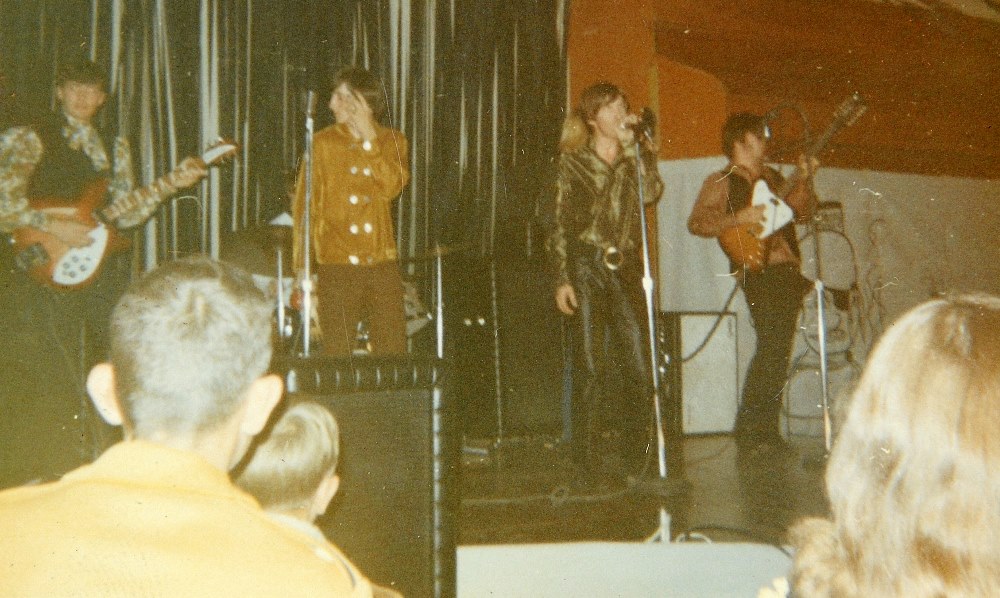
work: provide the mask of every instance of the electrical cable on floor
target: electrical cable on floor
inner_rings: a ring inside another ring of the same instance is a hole
[[[714,543],[714,541],[701,531],[711,531],[722,532],[738,536],[750,541],[754,541],[772,546],[790,559],[794,557],[788,547],[772,542],[760,542],[755,535],[751,531],[746,529],[720,525],[700,525],[688,529],[678,534],[674,539],[675,542],[686,542],[690,540],[695,540],[708,543]]]
[[[462,498],[462,504],[472,506],[501,506],[539,502],[547,502],[553,506],[560,507],[568,504],[602,502],[620,498],[636,493],[655,494],[664,497],[672,494],[654,484],[660,478],[647,478],[646,475],[651,471],[652,451],[647,451],[644,456],[642,467],[636,475],[625,475],[625,487],[618,490],[603,492],[592,492],[581,494],[574,494],[570,484],[557,484],[551,492],[514,497],[484,498]]]
[[[515,497],[483,498],[462,498],[462,505],[477,506],[504,506],[536,502],[545,502],[557,507],[575,503],[601,502],[625,496],[632,492],[630,488],[601,493],[572,494],[569,484],[556,485],[551,492]]]

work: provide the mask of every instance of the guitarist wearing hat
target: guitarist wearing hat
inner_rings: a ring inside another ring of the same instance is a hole
[[[206,173],[204,163],[196,158],[185,159],[177,169],[143,189],[135,189],[131,153],[126,139],[98,131],[95,118],[107,98],[107,77],[93,62],[82,60],[66,63],[57,74],[55,88],[58,110],[28,126],[14,126],[0,132],[0,233],[14,235],[0,253],[5,253],[0,271],[0,305],[5,333],[0,351],[0,369],[6,373],[0,383],[3,404],[2,437],[7,444],[4,463],[20,470],[0,471],[0,485],[56,476],[82,463],[103,447],[96,446],[88,421],[81,381],[91,364],[105,358],[107,322],[111,309],[128,282],[130,268],[126,253],[111,256],[84,286],[70,289],[42,284],[27,271],[56,260],[40,243],[23,250],[14,244],[19,234],[41,234],[51,239],[50,247],[72,250],[95,244],[93,223],[81,222],[77,209],[90,189],[104,207],[103,224],[113,232],[144,223],[162,201],[181,188],[196,184]],[[43,198],[56,206],[36,207],[35,198]],[[13,451],[26,452],[20,460]],[[107,213],[108,205],[115,205],[115,211]]]
[[[766,163],[769,138],[764,117],[744,112],[731,115],[722,128],[722,148],[730,162],[723,170],[709,175],[704,183],[688,220],[688,231],[700,237],[717,238],[730,259],[731,269],[743,291],[756,333],[756,349],[748,370],[734,429],[736,443],[743,457],[787,453],[789,448],[779,433],[779,413],[802,299],[809,283],[800,273],[800,258],[794,222],[806,222],[814,213],[816,200],[811,178],[818,164],[815,158],[800,157],[798,176],[780,201],[769,193],[787,186],[784,177]],[[769,195],[767,202],[757,201],[759,192]]]

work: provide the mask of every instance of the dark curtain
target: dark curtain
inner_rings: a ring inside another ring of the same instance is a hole
[[[391,123],[410,139],[412,179],[396,209],[399,247],[407,272],[428,307],[433,307],[434,261],[428,257],[437,246],[449,251],[451,321],[486,316],[482,338],[463,341],[460,334],[450,334],[449,352],[475,353],[475,363],[461,365],[475,370],[499,402],[502,352],[537,363],[523,348],[541,345],[546,354],[558,356],[558,318],[541,323],[546,338],[528,337],[514,326],[535,326],[531,335],[538,335],[540,317],[552,318],[550,291],[542,273],[537,203],[544,200],[566,102],[565,26],[569,0],[541,1],[321,0],[0,0],[0,118],[12,123],[23,109],[51,106],[53,72],[71,55],[93,55],[103,64],[115,64],[116,86],[102,115],[105,125],[124,131],[133,141],[139,181],[161,175],[185,156],[202,151],[210,130],[238,140],[243,149],[232,166],[218,170],[217,180],[163,206],[135,246],[146,267],[179,254],[217,251],[241,231],[251,230],[288,209],[288,193],[304,147],[306,91],[317,92],[316,130],[332,121],[327,107],[331,75],[345,65],[362,65],[379,75],[386,86]],[[522,372],[525,387],[532,387],[532,376]],[[527,392],[517,402],[533,403]]]

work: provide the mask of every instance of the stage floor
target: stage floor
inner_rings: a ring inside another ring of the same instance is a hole
[[[789,525],[803,516],[825,516],[828,509],[823,489],[823,439],[797,436],[790,441],[796,452],[783,458],[738,459],[735,445],[729,435],[687,436],[681,446],[683,465],[669,471],[666,483],[659,483],[657,460],[651,456],[642,475],[592,488],[574,486],[571,467],[564,448],[554,439],[545,437],[493,439],[466,442],[462,472],[462,496],[457,539],[458,545],[596,541],[642,541],[654,538],[669,519],[669,537],[726,542],[754,542],[782,545]]]

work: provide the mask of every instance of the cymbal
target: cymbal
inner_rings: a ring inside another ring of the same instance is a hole
[[[293,234],[293,228],[290,226],[269,224],[261,227],[265,242],[273,246],[280,246],[284,249],[291,249]]]
[[[449,246],[436,246],[421,253],[416,254],[407,258],[401,259],[402,263],[410,263],[436,259],[453,253],[457,253],[473,247],[473,243],[462,243]]]
[[[254,274],[271,277],[277,277],[278,249],[281,249],[281,263],[283,276],[288,277],[293,276],[291,242],[292,236],[291,226],[264,225],[228,235],[222,238],[220,254],[221,259],[241,267]]]

